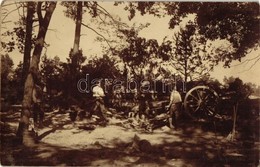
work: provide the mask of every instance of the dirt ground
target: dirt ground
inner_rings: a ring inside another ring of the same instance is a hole
[[[174,166],[179,167],[200,166],[226,166],[224,167],[233,166],[249,167],[258,166],[259,160],[259,138],[258,134],[249,135],[243,133],[243,129],[247,126],[239,126],[237,136],[235,141],[229,141],[227,137],[230,130],[230,121],[220,122],[194,122],[187,120],[183,120],[177,130],[171,129],[167,126],[162,126],[152,131],[145,131],[144,129],[136,127],[125,118],[110,117],[108,125],[104,126],[96,126],[92,129],[91,123],[94,121],[89,119],[77,120],[73,123],[69,117],[69,113],[59,113],[59,111],[46,113],[44,124],[46,126],[38,131],[38,136],[39,142],[35,145],[31,147],[20,145],[15,142],[15,132],[17,128],[20,115],[19,113],[1,113],[1,120],[4,124],[1,127],[1,165],[44,166]],[[253,126],[247,127],[259,132],[259,127],[255,126],[256,122],[246,123],[244,124]],[[259,126],[259,119],[255,119],[257,122]]]

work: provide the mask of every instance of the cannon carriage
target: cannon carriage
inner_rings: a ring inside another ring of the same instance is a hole
[[[217,113],[217,109],[219,102],[220,99],[219,96],[214,89],[213,89],[208,86],[202,85],[198,85],[200,86],[196,86],[189,90],[186,94],[183,101],[184,112],[189,116],[194,119],[207,118],[205,119],[214,117]]]
[[[220,99],[219,96],[214,89],[209,87],[210,86],[203,85],[199,85],[193,87],[186,92],[180,92],[182,97],[183,103],[182,112],[183,112],[188,116],[193,119],[196,119],[213,117],[216,115],[217,111],[218,104]],[[166,107],[169,102],[169,98],[167,94],[167,97],[156,99],[158,98],[152,99],[153,98],[148,99],[149,103],[149,112],[150,116],[154,116],[158,115],[162,113],[166,113],[167,111]],[[124,101],[126,102],[121,102],[121,104],[127,111],[131,111],[131,110],[134,106],[139,105],[137,101],[130,103],[129,100]]]

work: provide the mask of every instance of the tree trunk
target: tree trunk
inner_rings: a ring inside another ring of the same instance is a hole
[[[31,54],[32,42],[32,35],[33,19],[35,11],[35,9],[34,2],[30,1],[27,4],[27,8],[26,25],[26,30],[25,45],[24,52],[23,63],[22,80],[22,85],[24,88],[25,80],[29,70]]]
[[[236,103],[235,105],[234,103],[233,110],[233,126],[232,131],[231,140],[232,142],[235,138],[236,128],[237,112],[238,108],[238,103]]]
[[[187,70],[188,66],[187,68],[188,61],[187,63],[187,57],[185,58],[184,71],[184,83],[185,91],[186,91],[187,85],[187,81],[188,75]]]
[[[79,52],[80,36],[81,31],[82,15],[82,1],[79,1],[77,4],[77,9],[76,24],[75,35],[74,42],[73,51],[73,55],[78,53]]]
[[[34,80],[33,75],[36,76],[38,75],[38,67],[40,60],[41,53],[44,45],[44,41],[48,28],[49,24],[57,2],[49,2],[49,4],[46,10],[45,16],[43,17],[42,18],[41,8],[42,2],[38,2],[37,7],[37,12],[39,19],[39,30],[36,41],[35,46],[33,53],[32,59],[30,65],[29,70],[25,83],[23,100],[22,105],[23,108],[17,134],[18,136],[23,138],[24,139],[24,144],[28,146],[34,144],[30,142],[33,140],[25,140],[30,138],[29,136],[25,136],[23,135],[28,135],[29,119],[31,115],[32,98],[32,94],[34,85]]]
[[[79,51],[80,39],[81,32],[82,14],[82,1],[78,1],[80,2],[77,2],[77,6],[76,23],[75,34],[74,38],[74,42],[72,50],[70,53],[71,55],[72,64],[71,73],[71,79],[70,83],[73,83],[71,84],[77,83],[75,73],[76,75],[79,69],[79,57],[80,49]],[[70,97],[75,95],[73,89],[69,88],[68,91],[68,101]]]

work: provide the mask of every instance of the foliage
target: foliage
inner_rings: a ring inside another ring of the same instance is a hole
[[[83,65],[86,59],[83,55],[81,50],[80,53],[73,56],[71,53],[66,62],[61,62],[57,56],[53,58],[48,58],[45,54],[42,58],[41,71],[40,69],[42,82],[46,82],[47,92],[52,98],[60,92],[62,98],[55,102],[56,103],[63,106],[63,101],[65,101],[66,105],[73,103],[81,104],[84,100],[87,95],[79,92],[77,88],[77,83],[80,79],[84,79],[88,73],[89,77],[89,80],[102,78],[103,79],[109,78],[110,79],[120,78],[122,75],[117,67],[117,60],[104,54],[103,57],[99,58],[96,57],[86,63],[88,64]],[[69,103],[67,99],[69,99]]]
[[[187,2],[156,2],[158,3],[138,2],[134,3],[130,2],[125,8],[125,10],[128,10],[130,14],[129,19],[132,19],[135,15],[136,11],[139,11],[143,15],[150,12],[153,14],[154,12],[160,16],[166,15],[159,13],[162,11],[155,11],[158,5],[165,6],[160,8],[168,13],[166,14],[173,17],[169,20],[169,28],[173,28],[181,22],[185,18],[190,14],[195,14],[195,19],[198,24],[199,28],[199,33],[205,35],[206,38],[212,40],[221,39],[225,39],[232,43],[234,50],[235,51],[231,53],[223,51],[218,55],[218,61],[222,61],[225,62],[225,66],[229,66],[232,60],[239,60],[247,54],[252,49],[256,48],[260,44],[259,40],[260,36],[259,27],[259,3],[255,2]]]
[[[43,82],[46,84],[47,90],[49,92],[46,92],[51,94],[51,90],[61,90],[61,79],[60,74],[62,71],[61,64],[60,60],[58,56],[55,56],[52,60],[51,58],[47,58],[47,55],[44,55],[42,58],[41,70],[40,70],[42,81]]]
[[[18,28],[14,28],[13,31],[8,31],[3,34],[3,36],[12,36],[10,41],[8,42],[2,42],[3,50],[4,48],[7,52],[11,52],[17,47],[20,52],[23,53],[24,47],[25,33],[25,29],[22,27],[16,27]]]
[[[21,120],[19,124],[17,132],[17,136],[22,139],[23,143],[24,144],[28,146],[34,144],[34,142],[32,138],[25,130],[29,128],[29,123],[30,125],[29,119],[31,115],[31,113],[30,109],[32,105],[32,99],[33,89],[34,85],[37,80],[35,80],[38,75],[40,58],[42,53],[42,50],[44,46],[44,42],[46,34],[48,30],[49,24],[56,6],[57,2],[37,2],[37,12],[38,18],[39,28],[35,45],[30,63],[29,71],[26,78],[24,86],[24,92],[22,104],[22,109]],[[45,11],[43,17],[43,13],[42,9],[44,7]]]
[[[88,29],[95,33],[97,36],[95,41],[104,42],[107,44],[101,46],[104,51],[107,52],[111,51],[112,53],[117,52],[115,48],[119,46],[120,42],[117,41],[121,38],[119,36],[116,40],[114,37],[118,35],[118,31],[117,30],[123,27],[127,27],[127,25],[120,20],[122,19],[118,16],[113,16],[104,8],[98,2],[92,1],[84,2],[83,0],[82,9],[82,16],[89,18],[91,18],[88,20],[84,20],[80,23],[83,27]],[[77,21],[77,3],[75,2],[64,2],[64,1],[60,3],[67,8],[64,11],[65,16],[74,20],[75,21]],[[88,21],[92,24],[87,24]],[[86,21],[86,23],[83,22]]]
[[[242,80],[238,78],[235,78],[234,81],[229,82],[228,87],[228,89],[226,90],[233,92],[232,96],[231,97],[234,103],[238,103],[242,101],[247,99],[253,92],[252,88],[247,84],[244,84]]]
[[[1,65],[2,63],[1,70],[1,97],[4,98],[4,101],[11,104],[14,104],[22,100],[23,88],[21,84],[22,74],[22,63],[18,64],[17,68],[14,71],[13,66],[13,61],[9,56],[8,54],[4,55],[1,55]]]
[[[117,63],[119,62],[113,57],[106,55],[101,56],[103,57],[94,57],[93,59],[89,60],[87,64],[82,67],[82,74],[81,72],[82,77],[80,78],[86,78],[86,77],[87,73],[89,78],[87,78],[89,81],[88,83],[92,85],[91,81],[95,80],[96,79],[102,79],[102,84],[109,84],[104,87],[107,94],[106,98],[111,98],[113,95],[113,90],[112,88],[113,82],[121,80],[120,81],[120,82],[125,80],[124,76],[125,75],[121,73]],[[92,94],[88,94],[89,97]]]
[[[211,76],[205,75],[203,76],[196,82],[200,83],[197,85],[205,85],[209,87],[211,88],[209,89],[212,89],[220,96],[224,95],[226,92],[226,90],[222,88],[224,88],[224,87],[222,83],[220,83],[220,81],[216,79],[209,77]],[[194,86],[198,86],[196,85],[191,85],[190,89],[194,87]]]
[[[134,18],[136,14],[136,10],[141,12],[139,13],[142,15],[143,15],[147,13],[158,17],[161,17],[161,12],[159,8],[160,8],[166,3],[156,2],[139,2],[137,3],[133,2],[129,2],[129,4],[128,5],[124,7],[124,11],[125,10],[129,11],[130,15],[128,17],[129,21],[130,20]],[[116,2],[115,4],[116,6],[121,2]]]
[[[65,1],[61,2],[61,5],[66,7],[66,11],[65,9],[64,12],[65,16],[74,20],[75,22],[76,20],[77,6],[77,2],[69,1]],[[83,1],[83,7],[85,7],[84,11],[83,9],[83,14],[87,12],[88,10],[88,12],[92,17],[96,17],[98,12],[98,6],[97,2],[94,1],[90,2],[85,1],[84,3]]]
[[[86,58],[87,57],[83,56],[82,50],[78,51],[80,52],[74,55],[72,52],[73,52],[71,49],[69,56],[69,58],[67,58],[67,61],[70,67],[69,67],[71,71],[72,72],[76,71],[80,71],[81,67],[81,65],[85,62]]]
[[[76,97],[77,95],[78,90],[77,89],[77,82],[78,80],[81,76],[82,64],[85,62],[86,58],[82,53],[82,50],[79,50],[79,52],[75,54],[73,54],[73,50],[71,49],[69,56],[69,58],[67,58],[67,63],[61,63],[61,70],[62,68],[60,75],[61,81],[63,85],[63,90],[65,94],[66,97],[73,96],[71,97]]]
[[[251,95],[253,92],[252,88],[248,85],[243,83],[242,79],[236,78],[234,80],[228,83],[227,93],[228,91],[229,93],[230,99],[230,103],[227,105],[232,105],[233,107],[233,128],[229,136],[232,141],[235,138],[237,114],[238,114],[238,109],[240,106],[243,110],[244,107],[240,104],[243,104],[244,101],[248,99],[249,95]],[[248,105],[245,109],[250,110],[250,108]],[[249,113],[249,111],[246,112]],[[233,79],[232,77],[231,79]],[[248,115],[247,113],[246,115]]]
[[[175,34],[173,40],[164,40],[163,44],[160,46],[159,53],[163,60],[170,61],[171,65],[183,76],[185,82],[186,82],[189,77],[191,81],[195,78],[199,78],[202,76],[207,75],[210,70],[212,70],[215,64],[215,60],[207,53],[206,46],[206,42],[203,36],[199,35],[197,29],[197,25],[191,23],[187,24],[185,28],[181,28],[179,32]]]
[[[25,44],[26,32],[26,16],[20,14],[19,17],[20,17],[18,21],[16,22],[15,23],[16,26],[11,30],[6,31],[1,34],[1,35],[6,37],[10,37],[11,38],[5,41],[1,41],[1,44],[4,50],[8,52],[12,52],[15,48],[16,50],[17,48],[20,53],[24,53]],[[23,10],[27,7],[28,3],[29,2],[24,2],[26,3],[18,3],[16,7],[18,11],[20,9],[18,8],[23,8]],[[33,31],[32,34],[32,45],[33,47],[36,39],[36,36]],[[36,3],[33,3],[33,14],[32,18],[35,18],[34,14],[36,6]]]
[[[260,86],[252,83],[250,81],[249,83],[245,83],[249,86],[250,86],[253,91],[252,95],[259,96],[260,96]]]
[[[6,55],[1,55],[1,79],[2,83],[6,81],[4,80],[8,80],[8,78],[12,72],[13,64],[14,66],[13,61],[8,54],[4,54]]]
[[[131,74],[135,77],[143,77],[145,73],[145,68],[150,68],[146,70],[148,70],[156,66],[158,62],[154,61],[157,56],[159,46],[157,40],[153,39],[151,39],[147,40],[147,39],[142,37],[138,37],[138,31],[137,31],[132,28],[133,29],[127,30],[121,30],[121,32],[125,35],[127,44],[123,49],[119,51],[119,56],[123,61],[131,70]]]
[[[117,62],[116,59],[107,55],[103,55],[100,59],[96,57],[91,60],[85,65],[82,68],[82,74],[84,75],[89,74],[90,76],[90,78],[108,78],[113,79],[120,78],[121,73],[120,72],[118,68],[116,66]]]
[[[21,61],[17,66],[14,71],[13,80],[14,88],[13,88],[16,93],[15,100],[16,98],[16,103],[20,103],[21,102],[23,98],[24,88],[24,83],[22,81],[22,76],[23,64]]]
[[[13,61],[9,56],[8,54],[4,54],[6,55],[1,55],[1,98],[4,98],[4,100],[10,102],[12,98],[12,95],[9,93],[13,92],[11,90],[10,82],[11,84],[13,69]]]

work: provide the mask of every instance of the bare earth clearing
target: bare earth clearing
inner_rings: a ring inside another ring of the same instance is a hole
[[[46,114],[45,121],[45,128],[39,130],[39,143],[34,146],[29,148],[15,143],[15,131],[18,125],[19,113],[1,113],[1,120],[6,123],[1,126],[1,165],[12,165],[71,166],[147,166],[244,166],[257,166],[259,157],[259,142],[256,138],[249,140],[242,139],[241,134],[238,134],[237,140],[232,142],[227,140],[228,131],[223,128],[229,128],[227,123],[219,122],[214,126],[212,122],[204,123],[193,122],[184,120],[177,131],[164,126],[156,129],[152,132],[147,132],[140,128],[133,128],[127,119],[111,117],[107,126],[96,126],[94,130],[83,128],[92,121],[86,119],[72,123],[68,113],[51,112]]]

